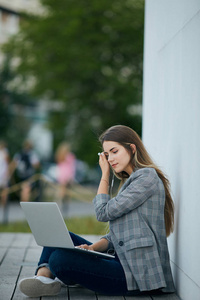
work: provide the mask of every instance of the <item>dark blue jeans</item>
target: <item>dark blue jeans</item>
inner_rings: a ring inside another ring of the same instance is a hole
[[[89,289],[101,294],[108,295],[125,295],[130,293],[127,289],[126,280],[124,272],[117,255],[115,259],[107,260],[109,259],[100,258],[83,252],[74,251],[69,249],[55,248],[44,247],[40,260],[38,264],[38,268],[45,266],[49,267],[52,274],[66,284],[74,283],[79,284]],[[70,234],[75,246],[86,244],[90,245],[90,242],[77,235],[70,233]],[[138,294],[138,291],[133,291],[132,295],[133,294]]]

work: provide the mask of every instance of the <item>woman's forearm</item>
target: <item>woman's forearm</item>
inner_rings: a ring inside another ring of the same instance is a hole
[[[105,176],[107,177],[102,177],[100,182],[99,185],[98,189],[97,194],[108,194],[109,188],[109,176]]]
[[[102,239],[95,243],[91,245],[93,250],[96,251],[103,252],[107,250],[108,249],[108,245],[109,243],[107,239],[103,238]]]
[[[79,246],[78,247],[86,249],[89,249],[94,251],[103,252],[107,250],[108,248],[109,243],[107,239],[103,238],[102,239],[95,243],[90,245],[84,244],[83,244]]]

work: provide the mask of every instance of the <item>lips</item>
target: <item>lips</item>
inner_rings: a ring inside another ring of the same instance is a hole
[[[113,163],[112,168],[115,168],[117,166],[117,162],[116,164],[114,164]]]

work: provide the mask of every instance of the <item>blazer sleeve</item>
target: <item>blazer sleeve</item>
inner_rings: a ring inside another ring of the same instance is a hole
[[[140,169],[131,175],[120,191],[117,196],[111,199],[108,194],[100,194],[95,197],[93,201],[95,210],[96,216],[99,221],[105,222],[113,220],[122,216],[137,208],[156,192],[159,178],[155,170],[151,168],[144,168]]]
[[[109,233],[101,237],[100,239],[106,239],[108,241],[108,245],[107,252],[115,251],[114,250],[114,246],[111,240],[111,236],[110,231]]]

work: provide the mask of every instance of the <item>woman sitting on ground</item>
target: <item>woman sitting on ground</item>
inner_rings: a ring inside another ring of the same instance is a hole
[[[51,248],[44,247],[37,269],[35,277],[23,279],[20,283],[20,290],[25,294],[31,297],[59,294],[61,286],[60,280],[67,285],[74,283],[79,284],[95,292],[107,295],[135,295],[145,292],[155,292],[166,293],[175,291],[170,267],[169,256],[166,237],[173,231],[174,208],[169,189],[169,182],[163,174],[152,161],[141,140],[134,130],[126,126],[118,125],[110,128],[101,135],[100,140],[104,149],[99,158],[99,163],[102,171],[102,175],[96,197],[93,201],[97,219],[101,222],[109,222],[110,228],[109,233],[93,244],[77,235],[70,233],[75,246],[102,252],[115,253],[115,259],[107,259],[86,255],[69,249]],[[120,180],[122,184],[117,196],[110,198],[109,193],[110,168]]]

